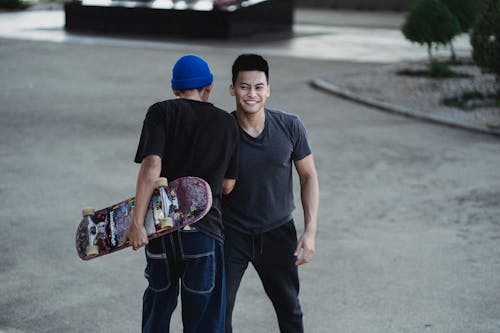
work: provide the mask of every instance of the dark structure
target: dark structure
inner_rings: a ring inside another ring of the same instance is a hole
[[[291,33],[293,24],[293,1],[289,0],[155,0],[148,1],[103,0],[80,0],[65,2],[65,30],[79,32],[85,31],[105,33],[132,34],[165,37],[220,38],[228,38],[270,33]]]

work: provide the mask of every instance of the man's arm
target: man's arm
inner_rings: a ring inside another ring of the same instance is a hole
[[[222,189],[222,191],[223,195],[227,195],[231,193],[234,188],[236,183],[236,179],[223,178]]]
[[[310,261],[314,255],[315,249],[315,241],[319,203],[319,187],[317,174],[312,153],[301,160],[294,162],[299,176],[301,189],[301,199],[304,215],[304,231],[302,235],[299,239],[294,255],[299,256],[296,262],[296,265],[301,265]]]
[[[144,225],[144,221],[150,199],[153,193],[156,179],[160,176],[161,170],[161,158],[156,155],[148,155],[143,160],[139,171],[136,188],[136,202],[132,218],[131,223],[125,235],[124,239],[130,243],[134,250],[136,250],[148,244],[148,239]]]

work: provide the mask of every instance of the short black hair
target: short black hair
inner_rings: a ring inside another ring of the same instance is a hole
[[[261,71],[265,73],[266,79],[269,83],[269,70],[268,63],[262,56],[255,54],[243,54],[239,56],[234,62],[232,66],[232,83],[235,84],[236,82],[237,76],[240,71]]]

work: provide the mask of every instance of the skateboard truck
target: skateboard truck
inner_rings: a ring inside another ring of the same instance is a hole
[[[174,225],[173,226],[173,221],[171,217],[168,217],[159,219],[160,223],[161,230],[162,229],[172,228]]]
[[[155,207],[159,216],[158,219],[160,226],[160,230],[172,228],[174,227],[173,219],[167,215],[171,204],[165,189],[168,185],[168,181],[167,178],[162,177],[155,180],[155,188],[159,191],[161,200],[156,203],[160,206],[159,207]]]
[[[158,189],[162,187],[166,187],[168,186],[168,182],[167,178],[161,177],[155,181],[155,188]]]
[[[197,211],[196,205],[192,204],[188,212],[187,217],[189,218],[195,215]],[[196,228],[189,226],[191,225],[187,225],[181,230],[188,231],[195,229]]]

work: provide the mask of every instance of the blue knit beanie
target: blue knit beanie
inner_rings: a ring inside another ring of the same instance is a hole
[[[190,54],[182,57],[177,61],[173,68],[172,73],[171,85],[173,89],[180,90],[201,88],[210,85],[213,81],[213,74],[211,73],[207,62],[200,57],[195,55]]]

